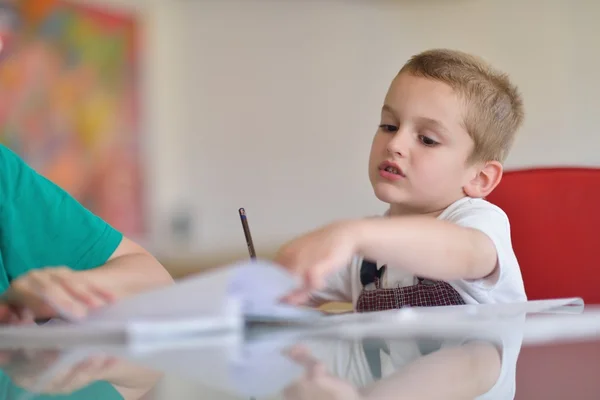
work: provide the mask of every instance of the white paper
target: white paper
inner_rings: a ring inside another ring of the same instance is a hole
[[[253,260],[245,263],[238,265],[232,279],[229,291],[230,295],[235,296],[241,300],[243,314],[246,320],[258,321],[309,320],[321,317],[321,313],[313,310],[281,304],[280,299],[300,286],[300,282],[285,270],[273,263],[262,260]]]
[[[259,314],[289,318],[302,315],[302,311],[276,307],[274,303],[295,285],[293,278],[282,269],[264,261],[251,261],[231,265],[212,271],[195,275],[179,281],[175,285],[155,290],[118,302],[90,315],[81,325],[123,325],[131,339],[135,340],[145,338],[167,338],[171,336],[222,330],[240,329],[244,326],[244,314]]]
[[[227,313],[239,311],[230,305],[230,301],[236,298],[228,292],[229,286],[236,268],[234,266],[221,268],[181,280],[170,286],[160,288],[129,297],[94,312],[78,324],[100,324],[120,322],[177,320],[179,318],[202,317],[210,318],[223,316]]]

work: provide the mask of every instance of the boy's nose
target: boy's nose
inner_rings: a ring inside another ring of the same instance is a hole
[[[388,152],[402,156],[406,156],[408,152],[409,146],[410,134],[407,132],[399,131],[395,133],[393,137],[389,141],[387,147]]]

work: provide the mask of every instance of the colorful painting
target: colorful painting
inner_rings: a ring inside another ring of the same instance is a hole
[[[70,193],[93,212],[127,235],[138,236],[144,234],[138,100],[137,69],[138,59],[137,24],[133,16],[68,2],[53,0],[24,0],[18,6],[21,22],[9,55],[0,62],[0,141],[23,157],[29,165]]]

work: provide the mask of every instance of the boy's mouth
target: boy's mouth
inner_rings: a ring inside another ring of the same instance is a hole
[[[388,161],[383,161],[379,166],[379,170],[387,172],[391,174],[397,175],[401,177],[405,177],[405,175],[401,168],[396,164],[392,162]]]

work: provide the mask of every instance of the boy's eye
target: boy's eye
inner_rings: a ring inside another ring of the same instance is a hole
[[[393,133],[398,131],[398,127],[393,125],[385,124],[381,124],[379,127],[379,128],[384,130],[384,131]]]
[[[423,145],[431,147],[438,145],[439,143],[432,139],[428,137],[423,135],[419,135],[419,139]]]

